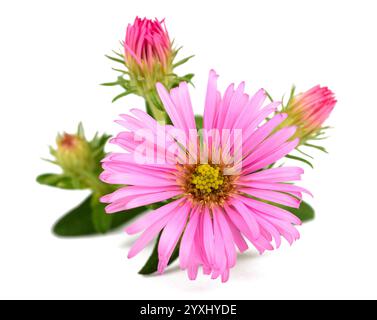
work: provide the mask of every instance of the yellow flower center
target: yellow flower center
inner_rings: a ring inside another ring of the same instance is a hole
[[[195,189],[205,196],[219,189],[224,183],[224,178],[221,172],[219,167],[214,167],[208,164],[203,164],[198,166],[195,170],[192,175],[191,183]]]

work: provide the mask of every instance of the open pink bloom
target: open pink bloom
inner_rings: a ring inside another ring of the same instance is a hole
[[[168,72],[169,66],[172,60],[172,53],[171,44],[168,33],[164,25],[164,21],[152,20],[146,18],[142,19],[137,16],[133,25],[129,24],[127,28],[126,36],[124,44],[126,64],[131,71],[137,71],[134,69],[139,69],[140,72],[152,71],[157,68],[161,69]]]
[[[321,87],[318,85],[305,92],[298,94],[292,97],[283,111],[289,115],[287,121],[285,121],[284,125],[294,125],[298,127],[296,134],[303,142],[312,138],[321,130],[323,124],[332,111],[337,101],[336,100],[333,92],[326,87]]]
[[[297,167],[267,168],[292,151],[298,145],[298,139],[290,139],[295,133],[295,127],[286,127],[276,132],[275,130],[286,118],[286,114],[277,114],[266,122],[266,117],[274,113],[279,103],[275,102],[265,105],[266,93],[261,89],[252,98],[244,93],[244,82],[237,87],[231,84],[222,96],[217,89],[217,74],[212,70],[209,76],[202,133],[197,132],[187,84],[183,82],[169,92],[161,85],[157,84],[157,90],[173,124],[172,126],[162,126],[144,112],[136,109],[131,110],[134,116],[124,115],[118,122],[129,130],[120,134],[111,141],[128,152],[110,154],[103,161],[104,171],[100,178],[107,183],[126,185],[117,191],[102,198],[103,202],[110,203],[106,208],[107,213],[111,213],[167,200],[165,205],[143,216],[126,228],[128,234],[142,233],[129,252],[130,259],[138,253],[161,232],[158,250],[159,263],[158,270],[161,274],[166,267],[175,247],[180,244],[179,255],[180,267],[187,270],[190,279],[195,279],[200,265],[204,273],[227,282],[230,268],[236,264],[237,248],[241,253],[248,249],[247,240],[261,253],[279,246],[283,236],[291,245],[300,235],[294,226],[302,223],[297,217],[280,207],[280,205],[298,208],[305,189],[286,182],[299,181],[303,170]],[[140,135],[142,131],[149,132],[141,142]],[[138,162],[140,155],[146,156],[144,164]],[[233,157],[233,162],[229,161],[230,155],[238,153],[241,157]],[[145,147],[146,142],[155,153],[151,153]]]

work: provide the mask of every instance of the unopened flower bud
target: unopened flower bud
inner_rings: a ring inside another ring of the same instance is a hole
[[[58,135],[57,139],[56,160],[65,172],[73,174],[78,173],[84,171],[91,172],[95,166],[95,165],[90,146],[88,141],[84,140],[86,139],[76,134],[71,134],[65,133],[62,135]]]
[[[305,92],[294,95],[294,88],[292,91],[291,97],[285,107],[284,105],[282,112],[287,113],[288,117],[281,126],[297,126],[296,136],[300,139],[300,144],[305,144],[308,140],[315,139],[321,132],[324,129],[323,124],[332,111],[337,101],[336,100],[333,92],[326,87],[321,87],[318,85]]]
[[[168,120],[167,114],[161,101],[156,91],[156,84],[161,83],[168,89],[176,87],[181,81],[190,82],[194,74],[187,74],[183,76],[179,76],[175,73],[174,69],[188,61],[192,56],[183,59],[177,62],[174,61],[179,49],[174,49],[163,19],[162,21],[136,17],[134,23],[128,25],[124,42],[123,41],[124,53],[115,53],[118,57],[109,57],[110,59],[123,64],[126,70],[114,69],[122,73],[115,82],[107,83],[103,84],[109,86],[118,85],[122,87],[124,91],[113,99],[114,101],[131,93],[141,96],[145,99],[147,107],[147,112],[159,121],[164,121]]]

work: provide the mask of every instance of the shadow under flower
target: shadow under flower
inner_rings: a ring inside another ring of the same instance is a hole
[[[237,263],[235,267],[231,271],[233,275],[232,276],[239,279],[249,277],[253,274],[255,275],[255,272],[249,268],[252,261],[262,256],[258,252],[250,250],[244,253],[239,253],[237,256]],[[170,275],[175,274],[182,271],[179,266],[178,259],[164,271],[164,275]],[[149,277],[155,277],[160,276],[157,272],[149,275],[143,275]],[[199,276],[202,272],[200,269],[198,274]]]

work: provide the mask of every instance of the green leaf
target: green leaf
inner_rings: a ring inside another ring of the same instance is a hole
[[[158,246],[161,234],[162,233],[160,233],[156,241],[156,243],[152,252],[152,253],[147,261],[143,267],[139,272],[139,274],[148,275],[153,273],[157,271],[158,267]],[[168,266],[172,263],[178,258],[179,254],[179,243],[178,243],[173,252],[169,261]]]
[[[92,196],[89,196],[80,204],[76,207],[70,211],[55,223],[53,227],[53,233],[60,236],[76,236],[91,235],[96,233],[92,222],[91,213],[91,202]]]
[[[315,216],[315,212],[313,208],[307,203],[303,201],[302,201],[300,206],[298,209],[284,206],[284,210],[285,208],[288,212],[289,211],[296,216],[303,222],[311,220],[313,220]]]
[[[176,63],[173,64],[173,69],[185,63],[189,60],[195,56],[193,55],[190,56],[181,60]]]
[[[98,136],[98,134],[96,134],[94,138],[89,142],[90,144],[91,149],[92,147],[93,152],[102,151],[103,153],[103,150],[107,142],[111,137],[111,135],[107,134],[103,134],[102,136]]]
[[[295,85],[292,85],[290,92],[290,95],[287,103],[286,106],[288,106],[294,97],[295,96],[295,92],[296,88]]]
[[[123,74],[125,74],[129,75],[130,73],[128,71],[116,68],[112,68],[112,70],[119,72]]]
[[[188,74],[187,74],[182,77],[180,77],[180,81],[182,81],[182,80],[187,82],[193,85],[192,80],[194,76],[194,74],[190,74],[192,73]]]
[[[312,168],[314,168],[314,166],[307,160],[303,158],[296,156],[291,155],[287,155],[284,157],[295,160],[300,161],[307,164],[308,165]]]
[[[77,135],[82,138],[85,139],[85,133],[84,128],[82,122],[79,122],[77,131]]]
[[[112,101],[113,102],[117,101],[119,99],[132,93],[134,92],[131,91],[126,91],[116,96]]]
[[[113,53],[122,59],[123,59],[122,61],[124,61],[124,59],[125,58],[123,54],[121,53],[119,53],[114,50],[112,50]]]
[[[91,199],[91,208],[92,222],[95,230],[99,233],[105,233],[110,229],[112,222],[112,215],[106,214],[105,209],[106,205],[100,202],[99,200],[100,196],[94,195],[93,195]]]
[[[72,190],[77,189],[86,189],[87,187],[80,182],[68,176],[62,174],[58,174],[48,173],[49,174],[45,174],[39,175],[36,179],[36,181],[41,184],[59,188]]]
[[[325,153],[329,153],[328,152],[324,147],[320,146],[307,143],[303,144],[308,147],[309,147],[315,148]]]
[[[274,101],[272,97],[267,91],[268,90],[264,90],[267,97],[271,102],[275,102]]]
[[[125,61],[120,59],[107,55],[104,56],[111,60],[122,64],[124,65],[125,62],[123,62]]]
[[[120,84],[119,81],[115,81],[117,82],[102,83],[99,85],[106,86],[115,86]]]
[[[59,236],[66,237],[72,237],[94,235],[98,233],[93,223],[92,204],[92,195],[89,195],[83,202],[73,209],[71,210],[56,222],[53,228],[53,233]],[[131,220],[149,209],[148,207],[141,207],[117,213],[111,215],[111,225],[108,230],[109,231],[117,228]]]
[[[297,147],[296,146],[296,150],[303,155],[309,158],[314,159],[312,156],[307,153],[306,153]]]
[[[195,122],[198,130],[202,129],[203,127],[203,116],[199,115],[195,115]]]

